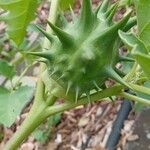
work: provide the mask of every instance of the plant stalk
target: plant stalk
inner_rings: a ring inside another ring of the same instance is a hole
[[[20,128],[13,136],[8,142],[5,147],[4,150],[16,150],[23,141],[35,130],[33,129],[36,129],[46,118],[44,114],[44,111],[42,110],[46,109],[46,106],[44,102],[39,106],[38,107],[35,105],[33,106],[24,122],[23,123]]]
[[[142,86],[135,84],[130,84],[130,85],[133,89],[137,91],[145,94],[150,95],[150,88]]]
[[[46,111],[45,109],[45,114],[48,116],[54,115],[54,114],[65,111],[66,110],[70,110],[68,109],[74,108],[79,106],[84,105],[89,103],[89,101],[87,97],[86,96],[80,99],[75,103],[76,102],[72,103],[74,102],[67,102],[63,104],[56,105],[49,107],[47,107]],[[116,86],[103,90],[91,95],[91,97],[90,95],[91,100],[90,102],[94,102],[100,100],[104,98],[110,97],[116,95],[118,95],[119,92],[120,94],[123,88],[123,86],[121,85],[116,85]]]
[[[84,97],[78,100],[77,103],[68,102],[68,101],[63,104],[56,105],[49,107],[50,103],[55,101],[56,97],[51,96],[51,97],[48,101],[48,103],[46,103],[46,101],[39,102],[41,101],[35,101],[30,112],[29,112],[28,116],[23,123],[19,130],[18,130],[7,144],[4,150],[16,150],[23,141],[39,126],[46,118],[58,113],[75,107],[89,103],[88,98],[86,97]],[[120,85],[109,88],[105,90],[101,91],[91,95],[91,102],[93,102],[101,99],[107,97],[111,96],[116,95],[121,92],[121,91],[123,87]],[[37,103],[38,102],[40,103]]]
[[[134,95],[129,94],[125,92],[123,92],[118,95],[134,101],[137,102],[142,103],[146,105],[149,105],[150,107],[150,100],[139,97],[138,97]]]

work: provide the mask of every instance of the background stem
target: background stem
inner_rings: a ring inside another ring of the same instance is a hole
[[[150,88],[138,85],[134,84],[130,84],[130,85],[133,89],[137,91],[145,94],[150,95]]]
[[[142,98],[129,94],[125,92],[120,93],[119,95],[131,100],[135,101],[136,102],[142,103],[148,105],[150,105],[150,100]]]

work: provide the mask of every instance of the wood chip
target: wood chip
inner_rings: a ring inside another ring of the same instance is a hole
[[[131,135],[126,139],[129,141],[134,141],[139,139],[139,136],[136,134],[132,135]]]
[[[79,120],[78,125],[79,127],[83,127],[87,125],[89,122],[89,118],[87,117],[83,117]]]

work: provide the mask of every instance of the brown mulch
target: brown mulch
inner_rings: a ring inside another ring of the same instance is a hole
[[[89,105],[79,107],[69,111],[64,112],[61,122],[55,129],[56,133],[55,142],[57,146],[56,150],[71,150],[69,149],[76,150],[92,150],[105,147],[107,141],[110,134],[112,125],[116,117],[118,111],[120,107],[121,101],[118,101],[114,103],[107,102],[105,101],[101,101],[103,102],[99,102],[92,104],[87,104]],[[126,123],[126,124],[122,132],[123,137],[122,138],[118,147],[123,147],[127,138],[125,139],[124,137],[128,136],[129,131],[131,131],[131,126],[132,126],[134,122],[132,116]]]
[[[75,108],[69,111],[66,111],[62,114],[61,121],[53,130],[51,134],[52,134],[51,138],[49,140],[46,144],[43,144],[37,141],[31,136],[28,139],[21,147],[20,150],[105,150],[106,143],[111,132],[111,129],[114,121],[120,108],[122,101],[120,100],[116,100],[118,101],[111,103],[113,102],[108,101],[104,100],[106,101],[102,101],[91,104],[89,104]],[[125,121],[125,125],[121,132],[121,137],[118,145],[116,149],[119,150],[123,150],[124,147],[127,141],[132,141],[138,139],[137,135],[133,135],[132,132],[132,127],[134,123],[135,116],[134,112],[131,112],[129,118]],[[12,130],[8,129],[6,129],[7,133],[6,137],[9,138],[13,134]],[[23,120],[27,114],[25,111],[21,116],[21,120]],[[20,119],[18,119],[18,125],[20,125]]]

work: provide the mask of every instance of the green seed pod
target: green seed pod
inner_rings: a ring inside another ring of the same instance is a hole
[[[122,84],[129,87],[127,83],[119,76],[115,70],[115,66],[118,61],[118,49],[120,45],[120,42],[118,34],[118,30],[129,30],[132,26],[129,19],[131,13],[127,14],[123,19],[117,22],[113,22],[113,17],[115,13],[117,8],[117,3],[109,7],[109,0],[104,0],[102,4],[93,12],[92,7],[91,0],[83,0],[80,16],[78,20],[73,13],[73,21],[67,24],[63,30],[49,22],[48,23],[52,30],[54,31],[55,35],[51,35],[42,29],[38,27],[41,32],[46,36],[51,43],[51,48],[45,52],[36,52],[32,54],[45,58],[48,69],[49,79],[52,87],[50,89],[55,96],[67,97],[67,95],[71,95],[74,100],[77,100],[81,95],[85,93],[89,99],[90,95],[90,91],[96,88],[99,90],[106,80],[109,78],[113,79]],[[61,91],[61,96],[60,94],[60,87],[62,87]],[[45,84],[48,84],[47,79]]]

